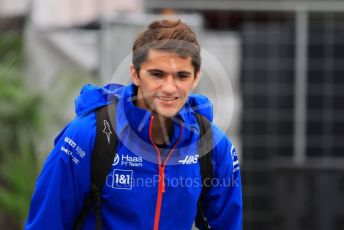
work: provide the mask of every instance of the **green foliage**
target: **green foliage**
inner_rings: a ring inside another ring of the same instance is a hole
[[[0,142],[0,146],[8,145],[13,145],[10,147],[16,148],[16,137],[22,133],[27,134],[27,136],[34,135],[34,130],[33,129],[39,125],[39,113],[38,108],[40,101],[39,97],[27,91],[19,80],[20,78],[13,75],[11,76],[7,74],[2,76],[0,73],[0,135],[1,137]],[[0,153],[2,156],[3,152],[0,147]]]
[[[34,188],[36,178],[38,174],[39,165],[31,140],[25,136],[21,135],[18,141],[18,151],[13,153],[10,149],[3,158],[3,162],[0,169],[0,176],[4,181],[4,186],[0,186],[0,204],[2,211],[12,216],[22,226],[27,217],[28,213],[31,196]]]
[[[17,67],[22,65],[23,59],[23,38],[21,34],[14,32],[9,32],[7,33],[2,33],[0,36],[0,63],[9,67]]]
[[[23,58],[23,49],[22,35],[10,33],[0,35],[0,212],[13,217],[20,228],[26,219],[32,193],[39,168],[39,163],[35,153],[34,140],[39,130],[39,122],[40,118],[39,113],[40,100],[39,96],[34,93],[27,90],[23,82],[24,75],[22,70]]]

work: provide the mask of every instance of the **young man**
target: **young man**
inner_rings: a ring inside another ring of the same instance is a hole
[[[212,145],[211,158],[206,164],[211,164],[212,178],[207,178],[209,187],[200,200],[202,189],[202,168],[199,163],[200,151],[199,141],[201,128],[195,114],[199,114],[211,121],[213,116],[211,104],[206,97],[189,93],[196,87],[200,77],[200,47],[192,30],[184,22],[171,20],[154,21],[137,38],[133,47],[133,60],[130,70],[132,84],[125,86],[110,84],[103,88],[87,85],[82,90],[80,95],[76,100],[76,118],[65,127],[55,140],[55,146],[50,154],[38,179],[25,229],[73,229],[91,188],[92,155],[95,147],[97,128],[104,134],[105,144],[117,136],[116,154],[101,191],[101,225],[103,229],[191,229],[196,217],[199,199],[201,203],[201,211],[212,229],[227,229],[238,230],[242,228],[242,205],[240,173],[237,157],[234,147],[224,133],[210,122],[210,129]],[[113,103],[116,109],[108,112],[109,117],[114,118],[115,127],[112,133],[107,120],[100,124],[96,120],[96,110]],[[84,218],[81,229],[94,229],[97,224],[97,211],[91,210]],[[195,224],[203,230],[202,224],[197,220]]]

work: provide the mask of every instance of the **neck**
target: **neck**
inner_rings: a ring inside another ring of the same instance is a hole
[[[152,133],[153,141],[157,144],[170,144],[170,137],[172,136],[173,128],[172,120],[157,114],[154,114],[153,122],[152,127]]]

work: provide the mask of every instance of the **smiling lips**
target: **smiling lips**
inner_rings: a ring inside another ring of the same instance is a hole
[[[158,99],[165,101],[172,101],[178,99],[178,97],[169,97],[161,96],[157,96]]]
[[[179,100],[179,97],[171,97],[161,96],[157,96],[157,99],[164,104],[172,104],[177,101],[178,98]]]

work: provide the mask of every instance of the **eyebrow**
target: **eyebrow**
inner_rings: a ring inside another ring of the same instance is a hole
[[[146,71],[150,73],[154,72],[165,73],[165,71],[158,69],[149,69]],[[191,75],[191,72],[182,70],[183,71],[178,71],[177,74]]]

